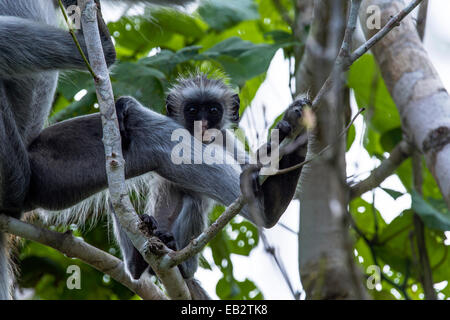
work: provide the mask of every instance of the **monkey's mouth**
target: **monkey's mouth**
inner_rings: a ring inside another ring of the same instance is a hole
[[[202,142],[205,144],[209,144],[214,142],[216,138],[216,135],[212,132],[206,129],[204,130],[202,130]]]

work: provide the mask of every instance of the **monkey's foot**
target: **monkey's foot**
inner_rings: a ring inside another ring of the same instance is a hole
[[[141,221],[140,227],[141,231],[145,233],[148,236],[152,236],[157,228],[157,222],[155,218],[151,216],[144,214],[139,216]]]
[[[160,239],[168,248],[174,251],[177,251],[177,247],[174,236],[173,235],[171,232],[156,230],[154,233],[154,235]]]
[[[142,223],[148,233],[157,237],[170,249],[176,251],[177,249],[176,243],[173,234],[170,232],[162,230],[158,230],[158,224],[156,219],[152,216],[145,214],[144,214],[140,216]]]

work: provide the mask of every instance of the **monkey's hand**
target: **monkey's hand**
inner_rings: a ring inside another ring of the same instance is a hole
[[[293,101],[288,108],[285,113],[282,120],[277,124],[276,129],[278,129],[280,134],[280,142],[285,138],[289,136],[292,138],[296,138],[302,131],[304,127],[302,123],[302,117],[303,107],[311,105],[311,101],[306,97],[302,97]]]

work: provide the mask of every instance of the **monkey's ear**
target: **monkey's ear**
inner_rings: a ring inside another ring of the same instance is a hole
[[[166,100],[166,115],[169,117],[174,117],[176,113],[176,108],[173,102],[174,99],[173,98],[172,94],[168,94]]]
[[[234,94],[232,98],[232,103],[229,111],[230,113],[230,121],[237,123],[239,122],[239,115],[240,103],[240,99],[238,94]]]

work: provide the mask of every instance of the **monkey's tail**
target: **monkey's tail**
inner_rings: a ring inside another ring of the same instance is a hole
[[[191,278],[192,279],[187,279],[185,280],[189,290],[191,294],[191,298],[194,300],[212,300],[208,293],[203,289],[198,280]]]
[[[8,300],[12,299],[11,291],[12,285],[13,274],[9,259],[7,240],[6,235],[0,231],[0,300]]]

